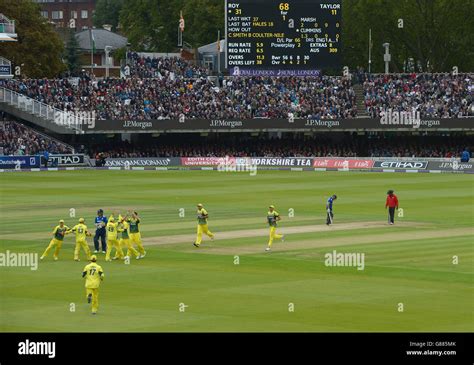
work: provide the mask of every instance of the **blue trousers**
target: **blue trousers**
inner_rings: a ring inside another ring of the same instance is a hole
[[[106,233],[105,229],[97,229],[94,238],[94,242],[95,250],[100,251],[99,248],[99,238],[101,239],[102,251],[106,251],[107,250],[106,237]]]

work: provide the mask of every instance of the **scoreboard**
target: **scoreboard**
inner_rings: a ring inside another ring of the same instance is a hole
[[[226,0],[225,8],[226,32],[226,65],[232,75],[308,75],[317,74],[320,69],[326,67],[337,67],[340,63],[341,41],[341,21],[342,17],[341,0]]]

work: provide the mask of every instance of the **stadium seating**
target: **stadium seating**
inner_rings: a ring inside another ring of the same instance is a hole
[[[297,118],[332,119],[357,117],[356,95],[350,79],[333,76],[305,77],[244,77],[224,78],[219,86],[210,81],[205,70],[179,58],[159,58],[141,57],[135,53],[129,53],[130,79],[98,79],[85,73],[74,79],[53,79],[1,80],[0,85],[28,96],[62,110],[96,111],[97,119],[128,120],[177,119],[183,113],[187,118],[218,119],[287,118],[290,112]],[[408,112],[419,111],[421,117],[437,117],[448,118],[474,116],[473,74],[460,74],[456,76],[450,74],[372,75],[358,73],[357,80],[363,84],[363,94],[365,106],[370,117],[378,117],[381,111],[389,109]]]
[[[473,93],[474,89],[474,79],[472,74],[460,74],[456,76],[449,74],[416,74],[406,75],[382,75],[372,76],[366,75],[364,83],[365,103],[367,110],[371,117],[378,117],[381,111],[391,108],[395,111],[411,112],[413,110],[419,111],[422,118],[427,117],[448,118],[470,116],[474,115]]]
[[[11,121],[0,121],[0,154],[7,155],[35,155],[44,151],[54,154],[60,154],[73,153],[72,147],[53,139],[32,129],[27,127],[23,124]]]

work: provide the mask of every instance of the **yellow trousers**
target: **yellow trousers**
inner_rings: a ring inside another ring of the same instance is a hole
[[[202,240],[202,235],[205,234],[211,238],[215,237],[213,233],[209,231],[208,226],[207,224],[202,225],[198,224],[197,229],[197,235],[195,243],[198,245],[201,244]]]
[[[86,254],[88,260],[90,260],[91,254],[91,252],[86,240],[82,240],[80,241],[76,241],[76,243],[74,253],[74,259],[77,260],[79,259],[79,254],[81,246]]]
[[[53,257],[57,258],[60,250],[62,246],[63,241],[59,240],[53,238],[50,242],[48,246],[45,250],[42,255],[42,257],[46,257],[51,249],[55,246],[56,246],[55,250],[53,254]]]
[[[120,239],[119,243],[121,247],[127,247],[127,251],[126,255],[129,256],[133,253],[133,254],[135,257],[139,256],[139,252],[134,248],[130,240],[131,239],[122,239],[124,238]],[[114,256],[118,258],[118,255],[117,254]]]
[[[132,247],[133,247],[133,244],[136,244],[139,252],[142,256],[143,255],[145,254],[145,250],[142,244],[141,235],[139,232],[137,233],[130,233],[130,239]],[[127,255],[129,255],[129,252],[127,252]]]
[[[98,311],[99,301],[99,289],[97,288],[86,288],[86,299],[91,293],[92,299],[92,313],[96,313]]]
[[[276,228],[275,226],[271,226],[270,228],[270,232],[269,237],[268,246],[271,247],[274,239],[280,239],[284,236],[276,233]]]
[[[115,257],[120,258],[118,259],[123,259],[124,255],[120,244],[118,240],[114,239],[107,239],[107,247],[105,260],[107,261],[110,260],[110,255],[113,247],[115,247],[116,252]]]

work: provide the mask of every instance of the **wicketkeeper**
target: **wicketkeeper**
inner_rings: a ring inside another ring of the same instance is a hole
[[[333,216],[334,218],[333,209],[333,203],[337,198],[338,197],[334,194],[327,200],[326,209],[327,215],[327,219],[326,224],[329,225],[333,223]]]

